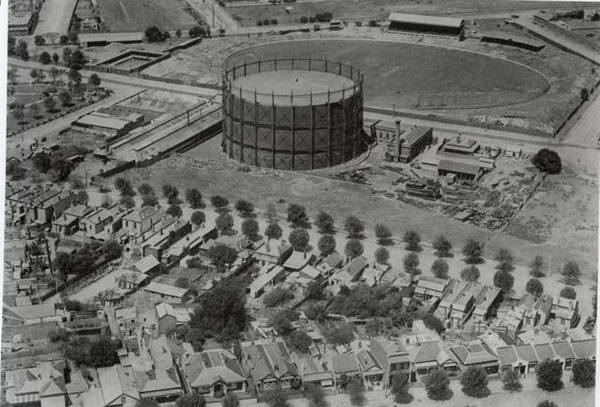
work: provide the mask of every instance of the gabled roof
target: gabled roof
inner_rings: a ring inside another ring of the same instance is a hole
[[[346,266],[346,271],[352,278],[352,279],[356,278],[356,276],[366,268],[368,264],[367,260],[363,256],[359,256],[355,258]]]
[[[456,346],[449,348],[456,356],[463,365],[470,365],[494,362],[498,360],[491,352],[487,350],[487,346],[481,344],[476,343],[466,346]]]
[[[148,286],[144,287],[144,290],[150,292],[169,296],[178,298],[182,298],[189,290],[189,288],[182,288],[162,283],[152,281]]]
[[[564,359],[575,359],[576,357],[575,353],[573,351],[569,342],[565,341],[560,341],[562,342],[554,342],[552,345],[557,356],[559,356]]]
[[[223,349],[218,349],[200,352],[185,356],[182,364],[183,372],[187,379],[191,387],[200,387],[211,386],[217,383],[223,383],[228,384],[244,382],[245,378],[241,367],[234,355]]]
[[[477,176],[481,169],[481,165],[477,164],[456,161],[445,159],[441,159],[438,165],[438,170],[442,170],[455,173],[467,174]]]
[[[595,356],[596,352],[596,346],[595,339],[587,339],[589,340],[572,341],[571,345],[578,359],[586,358],[590,359]]]
[[[299,270],[306,266],[310,262],[314,256],[310,253],[298,251],[293,251],[289,258],[285,262],[283,266],[286,268],[294,270]]]
[[[514,363],[519,360],[518,354],[513,346],[504,346],[496,348],[496,354],[497,354],[501,364],[505,365]]]
[[[414,363],[422,363],[436,361],[440,358],[440,355],[443,351],[439,341],[431,341],[427,342],[421,343],[414,357]],[[447,355],[446,358],[441,359],[447,359]]]
[[[521,345],[515,345],[514,347],[516,351],[519,358],[526,361],[530,362],[534,362],[539,361],[532,344],[525,344]]]
[[[343,261],[343,259],[338,252],[334,252],[330,254],[324,259],[325,264],[326,263],[333,268],[335,268],[339,266]]]
[[[135,269],[142,273],[146,273],[153,269],[155,267],[156,267],[161,264],[160,263],[154,256],[150,254],[146,256],[137,261],[133,266]]]
[[[362,349],[356,354],[356,358],[360,365],[361,370],[364,372],[376,372],[381,371],[381,367],[376,359],[368,349]]]
[[[333,355],[332,360],[333,371],[337,374],[343,374],[354,373],[361,370],[359,368],[358,362],[354,354],[350,353],[345,353],[343,354],[337,354]]]
[[[545,343],[547,344],[538,344],[534,345],[537,356],[538,354],[538,359],[541,361],[548,359],[554,359],[556,355],[550,343]]]
[[[250,342],[244,342],[241,344],[242,352],[245,356],[251,377],[255,380],[262,380],[269,377],[279,378],[286,375],[290,375],[297,376],[298,374],[296,367],[292,362],[286,345],[282,338]]]

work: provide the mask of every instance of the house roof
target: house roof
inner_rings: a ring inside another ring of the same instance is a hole
[[[135,263],[134,263],[133,267],[142,273],[146,273],[150,271],[154,268],[161,264],[160,263],[154,256],[150,254],[142,258]]]
[[[337,374],[345,374],[352,373],[356,372],[360,370],[356,356],[352,353],[346,353],[342,354],[337,354],[333,355],[332,360],[333,371]]]
[[[115,365],[111,367],[103,367],[97,369],[98,377],[102,392],[103,399],[105,404],[110,404],[123,395],[127,395],[135,399],[140,399],[139,393],[136,387],[133,375],[125,370],[126,369],[119,365]]]
[[[537,356],[538,354],[538,359],[541,361],[548,359],[554,359],[555,357],[555,353],[550,343],[547,343],[543,344],[536,344],[534,345]]]
[[[352,278],[352,279],[356,278],[356,276],[366,268],[368,264],[367,260],[363,256],[359,256],[355,258],[346,266],[346,271]]]
[[[469,163],[451,160],[445,159],[441,159],[438,165],[438,170],[456,173],[467,174],[477,176],[481,170],[481,166],[479,164]]]
[[[459,18],[445,17],[411,14],[393,12],[389,14],[388,20],[393,21],[438,26],[459,28],[464,24],[464,20]]]
[[[456,356],[463,365],[467,365],[487,363],[497,361],[497,359],[491,352],[487,350],[485,345],[477,343],[475,343],[465,346],[456,346],[449,348]]]
[[[43,318],[51,317],[56,315],[56,310],[54,304],[48,303],[43,304],[31,305],[24,306],[10,307],[5,307],[12,311],[17,316],[24,320],[36,319]]]
[[[326,263],[333,268],[338,267],[343,261],[343,259],[338,252],[334,252],[330,254],[324,259],[325,264]]]
[[[504,346],[496,348],[496,353],[502,365],[511,364],[519,360],[518,354],[513,346]]]
[[[153,281],[144,288],[145,292],[146,291],[158,294],[165,295],[172,297],[181,298],[189,291],[189,288],[182,288],[173,286],[168,284],[160,283]]]
[[[356,354],[356,358],[360,365],[361,370],[364,372],[377,372],[382,370],[378,362],[370,350],[362,349]]]
[[[590,358],[595,357],[596,351],[596,344],[595,339],[587,339],[589,340],[572,341],[572,347],[576,354],[577,358]]]
[[[310,253],[298,251],[293,251],[289,258],[285,262],[283,266],[286,268],[294,270],[299,270],[306,266],[310,262],[314,256]]]
[[[524,344],[520,345],[515,345],[514,348],[519,358],[526,361],[531,362],[538,361],[538,358],[536,354],[532,344]]]
[[[448,285],[449,284],[449,280],[442,279],[429,276],[420,276],[417,284],[416,288],[421,288],[429,290],[433,290],[443,292]]]
[[[245,378],[241,367],[234,355],[227,351],[222,349],[209,350],[184,356],[182,364],[184,374],[192,387],[198,387],[211,386],[217,383],[224,383],[228,384],[244,382]]]
[[[576,357],[575,353],[573,351],[569,342],[565,341],[559,341],[561,342],[556,342],[552,343],[552,347],[553,347],[556,354],[557,355],[564,359],[575,359]]]
[[[243,342],[241,345],[242,351],[245,355],[248,362],[249,372],[251,376],[254,380],[262,380],[268,377],[274,377],[278,378],[287,375],[298,376],[297,369],[290,359],[290,355],[283,339],[279,338],[277,339],[266,340],[251,342]]]

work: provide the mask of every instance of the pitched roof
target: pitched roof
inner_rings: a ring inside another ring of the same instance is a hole
[[[517,352],[513,346],[502,346],[496,348],[496,353],[502,365],[511,364],[515,362],[519,359]]]
[[[493,362],[498,360],[491,352],[487,350],[487,346],[481,344],[476,343],[466,346],[456,346],[449,348],[456,356],[463,365],[479,364]]]
[[[367,267],[368,263],[366,259],[362,256],[359,256],[355,258],[346,266],[346,271],[353,279],[362,271]]]
[[[463,25],[464,21],[463,19],[450,17],[443,17],[424,15],[410,14],[391,12],[388,18],[388,20],[394,21],[438,26],[447,27],[455,27],[457,28]]]
[[[144,287],[144,290],[150,292],[173,297],[180,298],[184,296],[189,290],[189,288],[182,288],[162,283],[152,281],[148,286]]]
[[[295,250],[285,262],[283,266],[286,268],[294,270],[299,270],[306,266],[311,260],[314,256],[310,253],[303,252]]]
[[[416,143],[424,137],[428,135],[432,130],[432,128],[430,127],[426,127],[420,126],[415,128],[409,133],[404,137],[408,145],[411,145]]]
[[[596,344],[595,339],[587,339],[589,340],[572,341],[572,347],[576,354],[577,358],[590,358],[595,357],[596,351]]]
[[[466,174],[477,176],[482,167],[478,164],[468,163],[445,159],[441,159],[438,165],[438,170],[442,170],[450,172]]]
[[[262,380],[270,376],[279,378],[285,375],[298,375],[297,369],[290,359],[290,355],[283,339],[279,338],[277,339],[266,340],[251,342],[243,342],[241,345],[243,354],[245,354],[249,366],[250,374],[254,380]]]
[[[520,359],[525,360],[531,362],[538,361],[538,358],[536,354],[532,344],[524,344],[520,345],[515,345],[514,347]]]
[[[535,344],[534,347],[540,361],[542,361],[548,359],[554,359],[555,357],[555,353],[550,343],[547,343],[543,344]]]
[[[161,264],[160,263],[154,256],[150,254],[142,258],[135,263],[134,263],[133,267],[139,271],[139,272],[146,273],[151,270],[155,267]]]
[[[337,354],[333,355],[332,360],[333,371],[337,374],[342,374],[353,373],[359,371],[359,367],[358,362],[354,354],[350,353],[346,353],[344,354]]]
[[[552,345],[556,354],[557,355],[564,359],[575,359],[576,357],[575,353],[573,351],[569,342],[565,341],[562,341],[558,342],[554,342]]]
[[[182,365],[184,374],[192,387],[200,387],[211,386],[217,383],[224,383],[229,384],[243,382],[245,379],[241,366],[233,354],[223,349],[218,349],[214,350],[209,350],[185,356]]]
[[[439,356],[442,351],[439,341],[431,341],[427,342],[421,343],[414,357],[414,363],[423,363],[427,362],[438,361]]]

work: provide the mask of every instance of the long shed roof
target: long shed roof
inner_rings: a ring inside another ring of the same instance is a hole
[[[424,15],[399,13],[393,12],[389,14],[388,20],[392,21],[401,22],[423,24],[437,26],[448,27],[452,27],[459,28],[464,24],[464,20],[459,18],[451,17],[444,17]]]

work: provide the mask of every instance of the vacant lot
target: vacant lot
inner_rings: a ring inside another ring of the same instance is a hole
[[[157,26],[164,30],[188,29],[197,24],[192,16],[185,11],[185,2],[180,0],[165,2],[154,0],[97,0],[103,20],[108,30],[112,32],[129,32],[142,31],[151,26]]]

